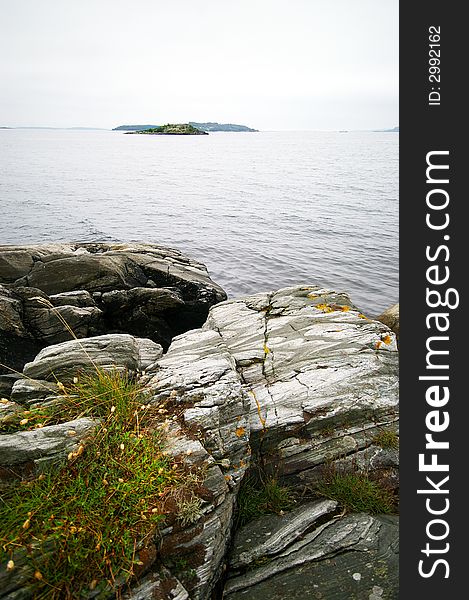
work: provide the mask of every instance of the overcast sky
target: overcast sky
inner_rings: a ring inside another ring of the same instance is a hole
[[[261,129],[367,129],[393,127],[398,124],[398,0],[0,0],[0,126],[92,126],[109,128],[126,123],[159,124],[169,122],[214,121],[246,124]]]

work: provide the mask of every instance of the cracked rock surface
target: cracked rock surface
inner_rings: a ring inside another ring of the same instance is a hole
[[[65,341],[71,338],[64,319],[79,338],[109,333],[128,333],[139,337],[150,338],[167,348],[173,336],[203,324],[212,305],[226,299],[226,293],[211,280],[205,266],[176,250],[155,245],[138,243],[66,243],[23,246],[0,246],[0,362],[21,371],[24,363],[33,358],[42,347]]]
[[[383,428],[396,430],[398,420],[398,356],[395,335],[382,323],[368,319],[353,306],[348,296],[316,287],[297,287],[225,302],[213,307],[204,326],[177,337],[165,355],[158,361],[156,373],[150,384],[155,401],[169,397],[184,407],[184,422],[200,434],[206,447],[217,459],[226,461],[227,472],[236,482],[243,475],[251,452],[258,454],[266,471],[277,472],[292,483],[305,483],[317,477],[318,469],[328,462],[356,456],[371,469],[384,450],[374,444],[374,438]]]
[[[310,598],[337,600],[348,598],[393,599],[397,597],[397,517],[378,517],[365,514],[343,514],[335,501],[323,499],[305,503],[282,515],[265,515],[233,533],[236,498],[242,480],[250,466],[260,467],[300,491],[322,477],[325,465],[350,466],[381,473],[398,485],[398,456],[395,450],[380,448],[375,439],[382,430],[398,431],[398,356],[395,335],[386,325],[363,316],[346,294],[313,286],[288,288],[213,305],[203,326],[174,337],[166,353],[145,335],[110,334],[79,340],[99,365],[147,371],[142,380],[147,385],[148,401],[164,405],[174,414],[168,432],[168,452],[204,472],[199,518],[188,526],[170,518],[160,534],[157,550],[131,592],[123,598],[151,598],[189,600],[243,600]],[[11,398],[3,404],[4,419],[9,419],[18,409],[52,401],[56,392],[55,377],[66,382],[88,363],[79,343],[72,341],[46,347],[23,370],[28,379],[13,380]],[[8,448],[5,469],[43,459],[44,439],[55,440],[49,454],[66,452],[68,439],[45,427],[37,431],[3,435]],[[86,290],[54,292],[57,306],[72,306],[84,310],[95,297],[91,285]],[[21,272],[32,272],[27,252],[11,259],[7,271],[11,280]],[[12,594],[0,598],[29,597],[22,584],[0,570]],[[186,301],[181,290],[156,295],[168,302]],[[121,306],[121,289],[111,294],[103,304]],[[81,433],[69,438],[76,444]],[[186,570],[179,568],[182,557]]]
[[[253,564],[243,575],[232,571],[226,583],[223,598],[227,600],[263,600],[268,597],[277,600],[303,599],[342,600],[346,599],[359,600],[395,600],[398,596],[398,518],[394,516],[382,516],[378,517],[362,514],[350,514],[329,521],[296,540],[292,539],[289,546],[274,556],[263,554],[264,562],[258,559],[258,565]],[[259,534],[259,529],[266,525],[259,520],[249,524],[252,539]],[[291,518],[289,514],[282,518],[287,528]],[[272,524],[275,528],[275,517],[271,517]],[[278,530],[282,525],[276,524]]]

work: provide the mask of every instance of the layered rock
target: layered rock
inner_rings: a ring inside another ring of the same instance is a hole
[[[27,246],[0,246],[0,363],[20,371],[25,362],[32,359],[42,347],[71,339],[70,328],[79,338],[109,333],[128,333],[157,341],[167,348],[173,336],[202,325],[207,316],[210,306],[225,299],[226,293],[211,280],[205,266],[175,250],[149,244],[80,244],[76,243]]]
[[[398,418],[398,361],[395,335],[383,324],[368,319],[353,306],[348,296],[316,287],[286,288],[272,294],[261,294],[222,303],[212,309],[203,328],[178,336],[159,362],[157,376],[149,383],[156,402],[171,395],[174,401],[188,407],[183,412],[185,425],[198,431],[210,452],[219,459],[229,461],[228,473],[237,480],[244,472],[244,466],[252,450],[259,456],[266,470],[277,474],[296,485],[313,481],[325,463],[358,457],[370,468],[376,467],[384,450],[374,443],[375,436],[384,429],[395,429]]]
[[[143,371],[149,402],[164,406],[171,414],[167,435],[167,452],[204,474],[199,491],[198,515],[185,524],[169,516],[152,558],[147,561],[135,587],[136,598],[151,597],[207,600],[227,572],[224,596],[229,600],[270,597],[291,598],[396,597],[397,577],[396,559],[397,529],[395,520],[360,514],[345,515],[333,500],[319,500],[298,506],[286,515],[262,517],[237,533],[228,559],[237,494],[244,475],[253,464],[299,490],[314,490],[315,482],[323,476],[325,465],[350,466],[379,474],[398,485],[398,452],[380,447],[377,433],[398,428],[398,360],[395,334],[385,325],[361,314],[346,295],[317,287],[295,287],[213,305],[203,327],[175,336],[166,354],[151,340],[123,335],[108,335],[46,347],[24,370],[29,379],[16,381],[5,414],[14,414],[18,406],[34,406],[54,400],[56,378],[66,382],[92,361],[104,367]],[[91,296],[81,292],[67,297],[65,306],[86,307]],[[24,449],[24,433],[4,435],[3,443]],[[29,460],[37,461],[32,445]],[[112,291],[114,303],[121,298]]]
[[[376,517],[364,514],[353,514],[337,516],[321,524],[315,523],[312,519],[307,523],[306,532],[294,526],[297,515],[293,512],[282,516],[272,515],[253,522],[237,533],[231,556],[232,569],[226,583],[223,598],[227,600],[263,600],[267,598],[285,600],[309,598],[313,599],[342,600],[346,598],[366,598],[372,600],[390,600],[398,597],[398,521],[396,516]],[[316,516],[321,514],[317,503],[301,507],[308,513]]]

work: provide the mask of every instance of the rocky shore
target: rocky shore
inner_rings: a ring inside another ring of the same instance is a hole
[[[398,515],[346,508],[342,499],[324,492],[323,480],[343,474],[362,474],[393,497],[398,491],[398,356],[396,335],[388,326],[361,313],[347,294],[308,284],[232,300],[210,279],[205,266],[172,249],[146,244],[55,244],[36,246],[0,246],[0,361],[4,366],[0,381],[0,492],[33,480],[86,452],[100,419],[85,416],[38,427],[13,427],[28,409],[45,409],[64,400],[64,388],[94,369],[131,374],[145,387],[145,406],[164,412],[165,453],[199,479],[192,518],[174,519],[169,513],[156,532],[149,528],[143,548],[138,548],[138,566],[123,584],[124,599],[230,600],[313,598],[328,600],[357,599],[383,600],[398,598]],[[2,555],[0,569],[0,599],[34,598],[38,577],[33,554],[10,550]],[[253,477],[258,487],[268,480],[290,491],[289,507],[254,515],[246,525],[239,519],[241,499]],[[107,583],[90,583],[88,598],[116,598],[116,590]],[[12,509],[0,502],[0,516]]]

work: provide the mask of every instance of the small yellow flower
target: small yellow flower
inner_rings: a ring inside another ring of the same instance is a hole
[[[29,518],[23,523],[22,528],[25,529],[25,530],[29,528],[30,524],[30,520]]]
[[[15,564],[13,560],[9,560],[6,567],[7,571],[11,571],[15,568]]]
[[[116,408],[115,406],[112,406],[110,410],[111,413],[114,413],[116,409]]]
[[[26,417],[25,419],[23,419],[20,421],[20,425],[26,425],[28,423],[28,419]]]
[[[118,478],[118,482],[121,483],[125,482],[124,481],[124,479],[122,478]]]
[[[43,576],[40,571],[36,570],[38,571],[35,571],[34,575],[35,579],[40,580],[44,579],[43,578]]]
[[[121,443],[120,445],[120,449],[122,452],[125,448],[125,447],[124,443]]]
[[[78,377],[75,376],[73,379],[73,383],[76,384],[78,383]]]
[[[64,384],[59,381],[57,382],[57,386],[60,391],[65,393],[65,388]]]

